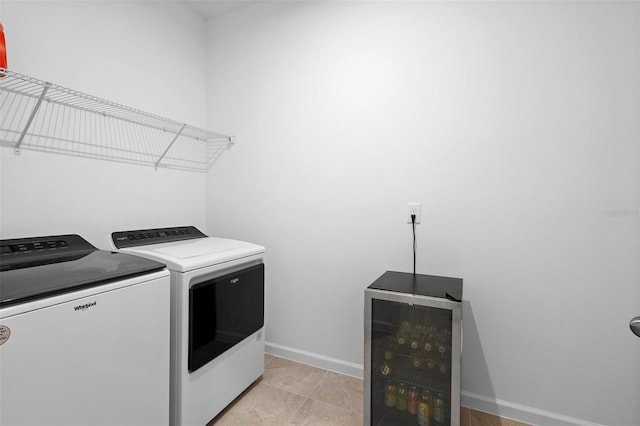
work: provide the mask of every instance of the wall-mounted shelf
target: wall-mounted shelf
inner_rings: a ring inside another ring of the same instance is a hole
[[[205,172],[222,153],[234,143],[233,137],[202,129],[102,99],[21,74],[0,68],[0,91],[0,145],[13,148],[17,155],[24,149],[128,163],[194,171]]]

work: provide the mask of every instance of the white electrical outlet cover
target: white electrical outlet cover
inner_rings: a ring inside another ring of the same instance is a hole
[[[419,225],[421,218],[421,203],[408,203],[407,207],[407,223],[412,224],[411,215],[415,213],[415,223]]]

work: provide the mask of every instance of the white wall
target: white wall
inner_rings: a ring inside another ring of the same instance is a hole
[[[206,117],[206,24],[183,4],[162,2],[122,2],[6,1],[2,2],[0,21],[5,29],[9,69],[112,101],[191,124],[204,126]],[[1,185],[0,236],[6,238],[72,233],[78,233],[100,248],[106,248],[106,236],[112,231],[193,224],[205,228],[206,181],[205,174],[147,168],[139,166],[23,151],[16,157],[11,149],[3,148],[0,152]]]
[[[422,223],[418,227],[418,272],[464,278],[464,345],[462,386],[464,404],[542,424],[637,424],[638,341],[628,332],[628,320],[638,313],[640,233],[639,229],[640,3],[634,2],[318,2],[301,4],[281,1],[244,8],[208,22],[208,126],[237,135],[238,143],[210,171],[208,185],[208,232],[256,242],[267,246],[267,338],[273,349],[319,362],[329,359],[345,370],[362,363],[363,289],[386,270],[411,270],[411,230],[405,222],[406,202],[422,202]]]

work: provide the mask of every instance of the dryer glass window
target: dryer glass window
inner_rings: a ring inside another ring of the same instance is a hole
[[[264,323],[264,265],[260,264],[233,273],[218,277],[193,285],[189,291],[189,355],[188,366],[190,372],[196,370],[226,351],[263,327]]]

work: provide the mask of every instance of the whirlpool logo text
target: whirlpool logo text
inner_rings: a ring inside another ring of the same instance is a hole
[[[97,302],[98,301],[94,301],[94,302],[87,303],[82,305],[75,306],[74,309],[76,311],[84,311],[94,306],[96,306]]]

